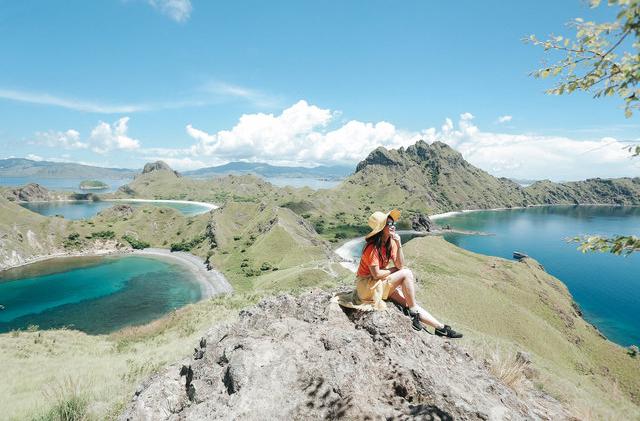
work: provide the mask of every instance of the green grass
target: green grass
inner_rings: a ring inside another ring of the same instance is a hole
[[[614,413],[620,418],[637,419],[640,401],[640,364],[628,355],[625,349],[609,341],[602,339],[593,327],[578,316],[572,306],[572,299],[566,287],[558,280],[540,269],[534,261],[514,262],[494,257],[478,255],[458,248],[437,237],[425,237],[412,240],[405,245],[406,264],[413,269],[419,282],[417,295],[423,306],[444,322],[450,324],[464,332],[463,344],[481,360],[492,354],[514,355],[517,350],[529,352],[539,376],[535,380],[549,393],[577,412],[587,411],[599,419],[607,419]],[[507,361],[505,365],[508,371],[513,361]]]

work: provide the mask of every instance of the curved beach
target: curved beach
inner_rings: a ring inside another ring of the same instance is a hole
[[[116,202],[128,202],[151,203],[163,203],[184,204],[188,204],[201,206],[206,209],[202,213],[219,208],[220,207],[212,203],[204,202],[181,200],[157,199],[103,199],[103,201]]]
[[[202,258],[186,252],[172,252],[166,249],[150,248],[140,250],[135,250],[132,254],[159,258],[176,261],[189,269],[200,286],[203,300],[215,295],[231,293],[234,290],[222,273],[214,269],[208,271],[205,263]]]

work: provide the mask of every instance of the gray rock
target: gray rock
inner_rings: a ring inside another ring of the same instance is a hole
[[[413,230],[417,231],[430,232],[436,229],[436,224],[426,215],[418,213],[412,216],[411,219],[411,225]]]
[[[201,360],[189,359],[178,363],[145,384],[145,389],[130,403],[122,416],[121,420],[177,420],[239,419],[248,420],[281,419],[376,419],[481,420],[568,419],[569,415],[559,403],[531,386],[518,394],[501,383],[479,362],[474,360],[458,343],[414,331],[408,318],[395,309],[367,313],[345,310],[330,301],[331,295],[325,292],[312,292],[296,298],[288,295],[267,299],[250,309],[242,311],[236,322],[214,326],[206,335],[207,351]],[[192,380],[185,384],[180,374],[187,376],[192,368]]]
[[[150,173],[156,171],[165,171],[173,173],[175,176],[180,177],[180,174],[176,171],[172,170],[172,169],[168,164],[163,161],[155,161],[157,162],[149,163],[145,164],[144,168],[143,169],[142,174],[145,174]]]

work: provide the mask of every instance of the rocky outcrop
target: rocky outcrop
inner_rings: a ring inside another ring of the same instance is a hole
[[[437,227],[435,223],[426,215],[418,213],[411,216],[411,225],[412,229],[416,231],[429,232],[434,231]]]
[[[8,200],[20,202],[43,201],[54,200],[58,197],[53,194],[46,188],[36,183],[31,183],[24,186],[6,191],[5,196]]]
[[[367,156],[363,161],[359,162],[356,168],[356,173],[371,165],[397,166],[403,163],[402,157],[397,151],[393,150],[388,150],[383,147],[378,147]]]
[[[134,208],[130,205],[126,204],[118,204],[111,207],[101,211],[97,214],[106,220],[111,220],[115,221],[124,219],[128,218],[132,216],[134,212]]]
[[[149,163],[145,164],[143,169],[142,174],[146,174],[157,171],[163,171],[173,173],[177,177],[182,177],[178,172],[173,170],[168,164],[163,161],[155,161],[157,162]]]
[[[569,415],[558,402],[529,386],[517,394],[489,373],[485,362],[476,360],[455,342],[412,330],[409,319],[396,310],[367,313],[344,310],[330,301],[331,295],[325,292],[312,292],[297,298],[287,295],[265,300],[253,308],[241,312],[237,322],[214,327],[195,346],[193,356],[172,366],[139,386],[132,401],[121,416],[122,420],[290,419],[455,419],[478,420],[567,419]]]

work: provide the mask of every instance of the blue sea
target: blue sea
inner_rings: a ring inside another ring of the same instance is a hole
[[[116,201],[69,201],[65,202],[57,201],[52,202],[33,202],[19,203],[22,207],[45,216],[52,216],[59,215],[70,220],[75,220],[91,218],[101,211],[118,204],[127,204],[135,207],[144,206],[154,206],[167,207],[175,209],[187,216],[192,216],[209,211],[209,208],[195,203],[178,203],[156,202],[138,202]]]
[[[116,191],[119,187],[132,181],[130,178],[112,179],[103,178],[98,180],[105,182],[109,187],[107,189],[97,190],[81,190],[79,187],[80,183],[87,179],[79,178],[45,178],[23,177],[0,177],[0,186],[16,187],[23,186],[30,183],[36,183],[50,190],[80,193],[86,193],[90,192],[97,193],[106,193]]]
[[[189,303],[198,301],[201,297],[200,286],[183,266],[158,259],[138,256],[121,257],[102,257],[58,258],[0,272],[0,304],[5,307],[0,313],[0,332],[27,328],[31,325],[36,325],[41,329],[69,327],[93,334],[109,333],[122,327],[147,323]]]
[[[540,262],[548,272],[565,283],[582,310],[586,319],[593,324],[611,340],[623,346],[640,343],[640,323],[637,318],[640,311],[640,252],[624,257],[603,253],[583,253],[577,250],[578,244],[566,241],[569,238],[591,234],[610,236],[621,234],[640,236],[640,207],[592,206],[548,206],[508,210],[471,212],[437,220],[438,225],[450,224],[453,228],[490,233],[490,236],[449,234],[444,238],[453,244],[474,252],[511,259],[514,251],[523,252]]]

